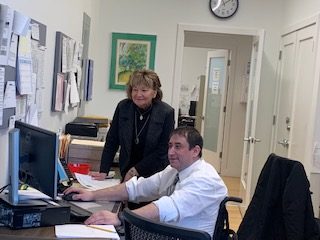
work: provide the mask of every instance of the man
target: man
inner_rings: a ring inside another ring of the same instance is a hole
[[[171,133],[169,142],[168,155],[170,166],[148,178],[139,177],[135,177],[126,182],[113,187],[95,191],[88,191],[84,189],[69,188],[64,193],[77,192],[73,197],[74,200],[92,201],[99,200],[119,201],[128,200],[135,202],[146,201],[154,201],[149,204],[132,211],[144,217],[179,226],[206,231],[212,236],[219,209],[220,202],[224,199],[227,194],[227,189],[221,178],[213,167],[201,158],[202,154],[203,140],[198,131],[192,127],[179,127]],[[116,214],[108,211],[101,211],[95,213],[86,220],[84,224],[111,224],[118,226],[122,223]]]

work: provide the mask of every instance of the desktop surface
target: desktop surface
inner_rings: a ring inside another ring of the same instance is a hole
[[[25,239],[29,240],[34,239],[58,239],[55,235],[55,226],[45,227],[28,228],[22,229],[14,230],[4,226],[0,226],[0,239]],[[89,205],[90,209],[88,210],[94,212],[94,209],[98,209],[102,208],[107,209],[111,209],[111,211],[116,213],[116,212],[120,211],[121,206],[121,202],[120,202],[98,201],[100,202],[76,202],[79,203],[83,203]],[[88,238],[91,239],[96,239],[94,238]],[[85,238],[80,238],[83,239],[87,239]],[[69,238],[67,239],[71,239],[73,238]]]

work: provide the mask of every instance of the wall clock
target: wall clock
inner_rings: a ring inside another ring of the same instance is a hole
[[[234,15],[238,9],[239,5],[239,0],[210,0],[209,6],[211,11],[216,17],[221,18],[228,18]]]

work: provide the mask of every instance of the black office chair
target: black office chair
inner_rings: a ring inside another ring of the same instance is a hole
[[[125,239],[128,240],[211,240],[211,236],[207,232],[179,227],[163,223],[156,222],[145,218],[138,215],[134,213],[129,209],[125,208],[123,212],[124,223],[125,231]]]
[[[239,240],[261,239],[262,240],[277,239],[286,240],[297,239],[320,240],[320,235],[319,228],[315,219],[311,199],[311,194],[309,189],[310,185],[305,171],[303,165],[299,162],[272,154],[271,153],[259,176],[256,188],[252,198],[237,232]]]
[[[227,202],[233,202],[242,203],[242,199],[237,197],[233,197],[232,196],[228,197],[225,197],[225,198],[220,204],[218,215],[214,231],[213,240],[236,240],[238,239],[237,234],[235,231],[229,228],[229,215],[226,206]]]

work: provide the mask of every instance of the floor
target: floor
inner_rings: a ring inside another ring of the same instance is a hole
[[[237,231],[240,224],[242,220],[242,217],[240,212],[239,207],[236,203],[229,203],[227,206],[228,211],[229,215],[229,220],[230,228],[234,230],[235,231]],[[240,184],[240,178],[236,177],[225,177],[223,176],[222,178],[224,181],[228,189],[228,195],[230,196],[234,196],[238,197],[240,196],[239,192]]]

